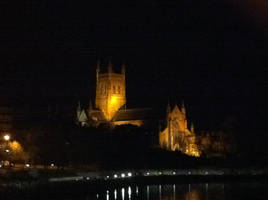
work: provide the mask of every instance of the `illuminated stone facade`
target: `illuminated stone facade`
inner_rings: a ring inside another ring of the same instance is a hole
[[[164,118],[165,112],[158,113],[149,108],[126,109],[126,87],[125,68],[123,65],[120,73],[116,73],[113,71],[111,63],[108,64],[108,70],[105,72],[101,72],[100,65],[98,62],[96,72],[96,90],[95,109],[90,102],[87,110],[81,109],[80,102],[78,106],[76,120],[79,125],[84,126],[98,126],[101,124],[107,124],[110,126],[115,126],[129,124],[137,126],[142,126],[147,123],[153,125],[152,129],[158,126],[159,121]],[[195,156],[200,156],[200,152],[197,147],[196,142],[196,138],[192,125],[191,132],[188,127],[185,108],[183,104],[180,109],[177,105],[171,110],[170,106],[168,106],[166,122],[167,127],[163,131],[159,133],[159,141],[161,148],[168,150],[174,151],[178,150],[188,155]]]
[[[100,109],[104,114],[105,118],[109,121],[113,118],[115,114],[122,106],[126,104],[125,85],[125,70],[124,66],[122,67],[121,74],[115,73],[113,72],[111,63],[109,63],[108,69],[108,73],[100,73],[100,68],[99,64],[98,64],[96,72],[96,108]]]
[[[173,108],[172,112],[170,107],[168,104],[167,113],[167,117],[166,122],[167,120],[167,126],[164,130],[159,133],[159,143],[161,147],[162,148],[167,150],[176,151],[180,151],[188,155],[193,156],[200,156],[200,152],[197,147],[196,142],[196,137],[194,133],[194,129],[192,124],[191,130],[189,130],[187,125],[186,110],[183,104],[180,109],[177,105]]]
[[[140,111],[141,109],[125,109],[126,99],[126,87],[125,68],[124,64],[121,69],[121,73],[117,73],[113,71],[111,62],[109,62],[107,71],[101,73],[100,63],[97,64],[96,73],[96,87],[95,110],[90,102],[89,107],[87,111],[81,109],[80,102],[77,109],[77,114],[76,119],[77,123],[82,126],[86,126],[90,125],[97,126],[105,123],[114,126],[128,124],[137,125],[135,126],[140,126],[144,123],[139,117]]]

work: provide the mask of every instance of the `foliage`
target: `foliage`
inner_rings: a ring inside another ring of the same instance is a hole
[[[10,160],[12,160],[14,162],[22,162],[26,159],[27,159],[28,156],[23,149],[20,143],[16,141],[10,141],[8,145],[10,150],[9,155]]]

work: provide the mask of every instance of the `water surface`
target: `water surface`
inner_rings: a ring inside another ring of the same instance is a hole
[[[268,186],[264,183],[203,183],[201,184],[181,184],[159,185],[142,185],[119,187],[96,191],[94,194],[89,194],[83,199],[87,200],[91,199],[108,200],[137,200],[197,200],[245,200],[250,199],[267,200],[268,196],[267,192]],[[70,198],[71,200],[75,198]]]

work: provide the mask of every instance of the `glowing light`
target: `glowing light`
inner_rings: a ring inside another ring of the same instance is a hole
[[[126,199],[125,198],[125,189],[123,187],[121,191],[122,196],[122,200]]]
[[[54,163],[50,163],[52,164],[49,166],[54,167],[55,166]]]
[[[151,199],[149,198],[150,190],[149,186],[148,185],[146,188],[147,198],[147,199]]]
[[[159,186],[159,199],[161,199],[162,193],[162,188],[160,184]]]
[[[8,135],[4,135],[3,139],[4,137],[4,140],[9,141],[10,140],[10,136]]]
[[[148,173],[147,171],[146,175],[150,175],[149,171]]]
[[[106,176],[107,179],[109,179],[109,176]]]
[[[173,175],[177,174],[175,173],[177,172],[173,172]]]
[[[11,151],[8,149],[6,149],[5,152],[8,153]]]
[[[111,99],[111,101],[110,101],[112,105],[115,105],[117,102],[117,98],[114,96],[112,96]]]
[[[116,200],[117,198],[117,190],[115,188],[114,195],[114,199]]]
[[[131,177],[132,175],[132,173],[130,171],[128,174],[128,177]]]
[[[26,165],[25,163],[25,167],[29,168],[30,166],[31,165],[27,163]]]
[[[173,199],[175,199],[176,193],[176,187],[174,183],[173,188]]]
[[[122,172],[121,177],[124,178],[125,176],[124,172],[123,174]]]
[[[21,145],[16,141],[11,141],[13,142],[9,142],[8,146],[10,147],[10,151],[14,152],[16,154],[23,154],[23,149]]]
[[[131,187],[129,185],[128,190],[128,198],[131,199]]]
[[[116,174],[114,174],[114,178],[117,178],[119,176]]]

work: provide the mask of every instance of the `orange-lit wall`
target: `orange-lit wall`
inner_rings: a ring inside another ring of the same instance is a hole
[[[142,126],[143,122],[142,120],[132,120],[128,121],[119,121],[113,122],[113,125],[116,125],[114,126],[119,125],[125,125],[129,124],[134,125],[139,127]]]
[[[126,103],[125,90],[125,75],[123,74],[110,73],[106,73],[104,74],[99,74],[98,76],[96,92],[96,107],[103,111],[105,118],[109,121],[110,121],[118,110]]]
[[[200,155],[200,151],[199,151],[195,141],[196,140],[195,135],[194,133],[190,131],[187,127],[187,123],[186,114],[185,110],[181,110],[176,106],[172,111],[172,112],[168,114],[168,124],[167,128],[163,131],[159,133],[159,143],[161,148],[166,149],[171,151],[175,151],[176,150],[181,151],[187,155],[199,157]]]

